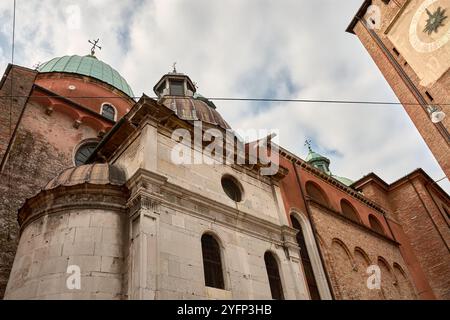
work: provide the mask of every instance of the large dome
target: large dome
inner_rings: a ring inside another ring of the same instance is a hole
[[[89,55],[85,56],[72,55],[70,56],[57,57],[39,66],[38,71],[42,73],[48,73],[57,72],[78,74],[94,78],[104,82],[127,94],[128,96],[133,97],[134,95],[131,88],[125,79],[114,69],[109,65],[99,60],[94,56]]]

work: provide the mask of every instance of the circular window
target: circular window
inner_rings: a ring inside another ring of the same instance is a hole
[[[230,176],[224,176],[221,181],[222,186],[224,191],[230,199],[231,199],[236,202],[241,202],[242,200],[242,189],[240,186],[239,182],[234,178]]]
[[[88,142],[79,147],[75,155],[75,162],[76,166],[80,166],[85,164],[88,159],[94,151],[98,144],[97,142]]]

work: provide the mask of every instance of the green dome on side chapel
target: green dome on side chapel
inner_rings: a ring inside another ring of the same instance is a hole
[[[332,174],[329,168],[331,162],[328,158],[312,150],[312,148],[310,142],[307,142],[307,147],[308,145],[309,152],[306,158],[305,159],[306,162],[316,168],[329,175],[343,184],[347,186],[353,185],[353,181],[349,179],[344,177],[340,177]]]
[[[95,56],[91,55],[83,56],[73,55],[69,56],[57,57],[39,66],[37,71],[43,73],[54,73],[52,72],[71,73],[91,77],[106,83],[121,91],[131,97],[134,96],[132,89],[125,79],[114,69],[109,65],[97,59]]]

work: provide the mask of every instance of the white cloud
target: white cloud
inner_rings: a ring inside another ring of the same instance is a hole
[[[212,1],[208,0],[102,1],[44,1],[18,1],[17,14],[17,40],[16,63],[29,66],[66,54],[89,54],[88,40],[100,37],[103,49],[97,56],[118,69],[131,85],[136,95],[144,93],[151,95],[153,86],[162,75],[170,70],[170,66],[174,61],[178,61],[178,70],[186,73],[199,84],[199,92],[209,97],[262,97],[398,101],[382,75],[356,37],[344,31],[363,0],[334,1],[330,0],[246,0]],[[302,143],[306,137],[311,137],[322,152],[331,151],[332,169],[335,174],[355,179],[373,171],[390,182],[421,166],[435,179],[442,178],[444,174],[401,107],[385,106],[275,103],[271,104],[219,101],[216,105],[226,120],[235,128],[279,128],[281,144],[301,156],[307,152]],[[0,68],[5,69],[8,59],[10,33],[12,1],[0,1],[0,16],[3,22],[0,28]],[[78,4],[81,14],[80,29],[73,29],[66,8]],[[440,184],[450,191],[450,183],[446,181]]]

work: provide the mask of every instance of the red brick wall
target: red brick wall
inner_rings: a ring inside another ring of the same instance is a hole
[[[17,67],[8,67],[9,72],[4,74],[3,83],[0,88],[0,163],[2,160],[4,155],[12,134],[25,104],[28,96],[33,86],[34,80],[36,76],[36,72],[25,68]],[[13,83],[13,91],[11,91],[11,83]]]
[[[404,261],[398,246],[395,242],[347,220],[339,213],[333,213],[311,201],[310,206],[310,212],[320,238],[321,249],[325,254],[325,263],[328,271],[331,275],[333,289],[337,299],[415,299],[416,295]],[[369,276],[366,272],[368,265],[379,265],[381,270],[381,290],[369,290],[367,286],[367,280]],[[402,271],[395,276],[394,265],[398,265]]]
[[[432,288],[435,295],[438,299],[450,299],[450,254],[449,250],[450,236],[450,230],[449,225],[444,216],[444,214],[432,198],[430,193],[434,193],[435,197],[448,204],[448,198],[440,196],[429,186],[427,189],[425,180],[417,176],[409,182],[404,183],[391,191],[389,195],[394,208],[394,216],[401,225],[404,232],[408,239],[410,247],[416,257],[426,277]]]
[[[312,181],[324,191],[329,203],[328,208],[308,200],[308,206],[311,217],[311,223],[315,226],[324,260],[326,272],[329,276],[336,299],[416,299],[415,285],[402,254],[399,244],[395,241],[385,218],[381,213],[337,186],[330,183],[297,165],[301,185],[304,191],[307,182]],[[288,216],[292,210],[300,211],[307,215],[306,204],[303,200],[292,162],[282,157],[279,163],[288,169],[289,173],[280,183],[284,203]],[[382,265],[378,262],[378,257],[387,262],[387,267],[382,273],[382,291],[368,289],[366,283],[368,276],[366,272],[367,267],[372,264]],[[360,223],[354,222],[343,216],[340,205],[342,199],[346,199],[356,210],[361,221]],[[385,235],[379,235],[370,229],[369,215],[374,215],[383,227]],[[385,199],[387,204],[390,199]],[[391,284],[396,281],[396,285]]]

